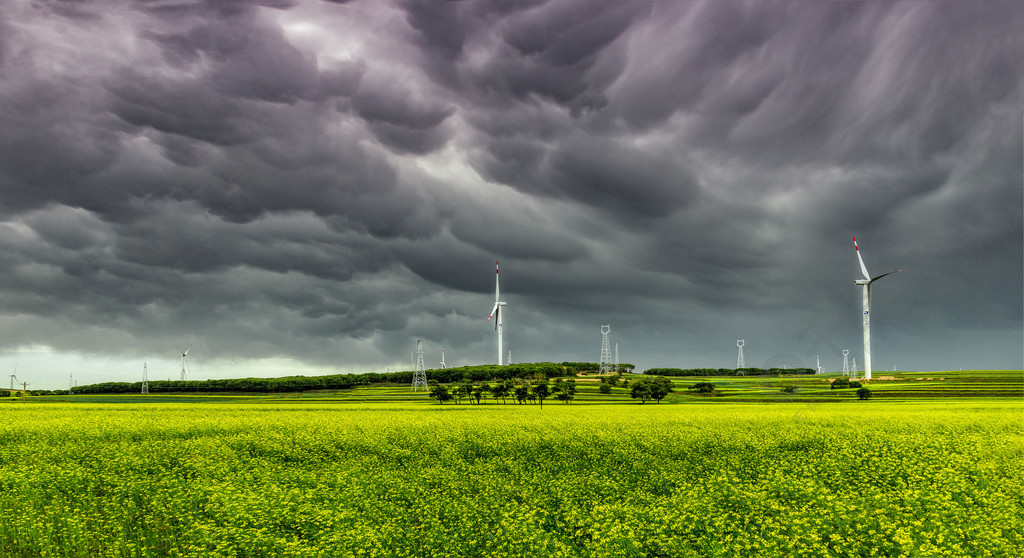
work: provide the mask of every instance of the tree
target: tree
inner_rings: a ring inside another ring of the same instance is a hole
[[[500,397],[502,400],[503,404],[505,404],[505,399],[509,394],[511,390],[511,385],[507,379],[494,385],[490,387],[492,397],[496,399]]]
[[[610,394],[612,390],[612,386],[606,383],[602,383],[598,388],[599,392],[603,394]]]
[[[640,399],[641,404],[645,404],[646,400],[653,398],[653,382],[646,378],[642,378],[633,382],[631,389],[631,397],[634,399]]]
[[[462,399],[471,395],[472,387],[472,383],[468,380],[461,380],[457,385],[453,391],[453,394],[456,399],[456,403],[461,403]]]
[[[849,379],[844,377],[836,379],[831,383],[830,389],[840,389],[847,388],[851,387],[851,383]]]
[[[856,393],[860,400],[866,400],[871,398],[872,392],[867,388],[861,387],[863,388],[858,389]]]
[[[552,392],[553,396],[558,400],[568,404],[573,400],[576,388],[576,383],[574,378],[564,380],[561,378],[556,378],[553,385]]]
[[[546,378],[543,374],[539,374],[534,377],[532,385],[532,392],[536,397],[541,407],[543,406],[543,400],[550,395],[550,392],[548,382]]]
[[[431,380],[429,383],[429,392],[430,397],[438,399],[439,404],[443,405],[444,401],[452,400],[452,396],[446,387],[440,384],[435,380]]]
[[[521,383],[517,384],[513,390],[513,395],[515,399],[520,404],[524,404],[527,399],[529,395],[529,389],[527,385]]]
[[[656,403],[660,403],[660,400],[664,398],[669,393],[673,393],[672,382],[668,377],[654,377],[651,383],[651,397],[656,400]]]
[[[481,400],[485,393],[490,393],[492,387],[486,382],[484,382],[473,388],[471,393],[473,397],[476,401],[478,405],[481,403]]]
[[[556,400],[565,402],[567,401],[567,397],[565,393],[565,381],[561,378],[556,378],[552,384],[551,389],[551,394]]]

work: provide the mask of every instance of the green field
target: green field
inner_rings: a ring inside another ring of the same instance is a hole
[[[703,397],[679,389],[660,404],[635,404],[621,387],[609,398],[584,382],[573,405],[436,404],[402,386],[376,386],[343,391],[269,396],[88,396],[6,399],[0,408],[0,556],[1017,556],[1024,554],[1024,402],[1020,397],[1020,374],[945,372],[872,382],[876,397],[867,402],[818,384],[820,378],[719,378],[720,393]],[[796,382],[795,394],[782,394],[778,386]]]

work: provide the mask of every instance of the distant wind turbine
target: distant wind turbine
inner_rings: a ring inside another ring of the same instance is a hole
[[[488,318],[489,322],[493,317],[495,320],[495,330],[497,333],[497,364],[502,366],[503,362],[502,346],[503,328],[503,308],[508,303],[500,301],[499,278],[499,274],[498,261],[496,261],[496,279],[495,304]]]
[[[442,369],[446,369],[447,367],[445,361],[445,354],[444,356],[445,350],[443,346],[442,345],[441,352],[441,354],[442,352],[440,364]]]
[[[897,272],[904,271],[904,269],[895,270],[872,278],[868,272],[861,256],[857,242],[854,236],[854,244],[861,270],[864,278],[855,280],[855,284],[863,286],[863,295],[862,299],[863,315],[863,354],[864,362],[865,380],[871,380],[871,363],[870,330],[871,284],[883,277]]]

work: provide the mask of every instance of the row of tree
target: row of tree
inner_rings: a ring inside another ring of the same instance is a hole
[[[29,396],[35,396],[58,395],[67,394],[67,390],[28,390],[27,392]],[[0,390],[0,398],[9,397],[23,397],[26,392],[22,390]]]
[[[198,380],[149,380],[149,393],[190,392],[281,393],[314,390],[348,389],[355,386],[385,383],[412,384],[413,371],[382,372],[373,372],[358,374],[341,374],[318,376],[294,376],[274,378],[245,378]],[[444,369],[426,370],[427,379],[443,383],[450,383],[463,381],[478,382],[532,377],[538,374],[548,377],[575,376],[577,369],[564,363],[526,363],[505,366],[493,365],[472,366]],[[72,393],[85,394],[140,393],[142,382],[107,382],[74,387]]]
[[[538,403],[542,408],[544,400],[550,397],[569,405],[575,398],[576,388],[576,378],[568,378],[556,377],[552,383],[541,373],[529,378],[513,378],[501,380],[493,384],[486,382],[475,383],[467,379],[446,386],[434,380],[429,380],[429,395],[441,404],[447,401],[454,401],[457,405],[465,398],[480,404],[486,397],[490,397],[496,402],[499,398],[504,405],[510,397],[515,404]]]
[[[738,376],[743,375],[762,376],[793,375],[806,375],[815,374],[816,370],[809,368],[771,368],[767,369],[757,368],[744,368],[732,369],[720,368],[716,369],[708,368],[681,369],[677,368],[652,368],[644,371],[643,374],[647,375],[681,377],[694,376]]]
[[[584,362],[562,362],[562,365],[576,370],[581,373],[590,372],[598,372],[600,369],[600,363]],[[635,365],[628,363],[620,363],[620,364],[610,366],[614,373],[630,373],[635,369]]]
[[[465,399],[481,404],[485,398],[490,397],[496,402],[499,398],[504,405],[509,399],[518,404],[538,403],[542,408],[544,400],[550,397],[569,405],[575,398],[576,388],[576,379],[557,377],[551,383],[542,375],[537,375],[531,378],[516,378],[500,381],[493,384],[487,382],[475,383],[468,380],[462,380],[454,384],[444,385],[436,381],[429,381],[429,395],[443,405],[447,401],[454,401],[457,405]],[[649,400],[658,402],[674,390],[670,378],[643,376],[630,383],[627,379],[623,387],[631,387],[630,392],[632,399],[638,399],[642,404]],[[609,393],[618,380],[604,381],[603,378],[599,388],[600,393]]]

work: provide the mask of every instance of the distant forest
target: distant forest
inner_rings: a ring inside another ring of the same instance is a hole
[[[356,386],[386,383],[411,384],[414,372],[409,371],[379,373],[341,374],[318,376],[293,376],[274,378],[249,378],[194,380],[150,380],[149,393],[197,392],[202,393],[228,392],[243,393],[276,393],[315,390],[348,389]],[[515,378],[529,378],[539,374],[549,377],[574,376],[578,373],[597,370],[600,366],[596,363],[565,362],[561,363],[530,363],[507,365],[487,365],[425,370],[427,380],[448,383],[466,380],[477,382]],[[74,387],[72,394],[99,394],[140,393],[141,382],[108,382]],[[66,390],[33,390],[30,395],[53,395],[66,393]],[[635,367],[630,364],[620,364],[620,370],[629,371]]]
[[[292,376],[273,378],[248,378],[193,380],[149,380],[149,393],[173,393],[184,392],[207,393],[280,393],[316,390],[348,389],[356,386],[386,383],[411,384],[414,372],[410,371],[339,374],[319,376]],[[529,378],[539,374],[549,378],[574,376],[579,373],[596,372],[600,367],[598,363],[578,362],[549,363],[551,362],[507,365],[485,365],[425,370],[428,381],[451,383],[466,380],[479,382],[517,378]],[[712,369],[708,368],[683,369],[674,368],[654,368],[643,371],[644,375],[679,377],[699,376],[773,375],[814,374],[815,370],[808,368],[785,369],[775,368]],[[104,394],[137,393],[141,392],[141,382],[108,382],[73,387],[72,394]],[[30,395],[62,395],[67,390],[29,390]],[[619,365],[618,371],[628,373],[634,370],[634,365],[625,363]],[[2,391],[0,397],[9,396],[12,392]]]
[[[642,374],[649,375],[678,377],[695,376],[701,377],[708,376],[726,376],[749,375],[754,376],[785,375],[806,375],[815,374],[815,370],[808,368],[772,368],[766,369],[758,368],[720,369],[702,368],[689,369],[669,368],[654,368],[645,370]]]

